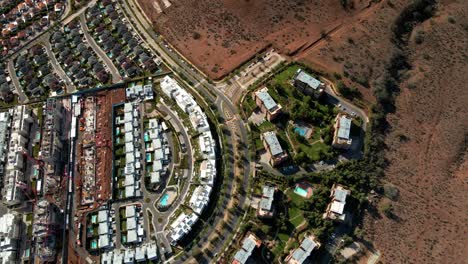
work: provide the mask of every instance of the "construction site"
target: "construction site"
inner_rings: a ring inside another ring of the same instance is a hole
[[[70,234],[76,234],[76,240],[71,239],[69,245],[69,259],[84,259],[84,254],[83,250],[80,246],[87,243],[84,238],[86,219],[87,215],[109,201],[111,198],[112,153],[112,106],[125,101],[125,91],[122,89],[115,89],[81,96],[77,96],[72,100],[73,108],[73,118],[77,118],[76,127],[72,127],[76,134],[75,137],[76,146],[75,155],[74,185],[75,193],[73,206],[74,218],[73,232]]]

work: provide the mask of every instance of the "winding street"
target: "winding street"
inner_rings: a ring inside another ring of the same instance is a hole
[[[46,52],[50,60],[52,66],[54,70],[65,83],[67,89],[66,90],[67,93],[72,93],[76,92],[76,87],[65,72],[64,71],[59,65],[58,60],[57,62],[56,58],[51,49],[51,45],[49,41],[45,41],[44,45],[46,50]],[[45,35],[49,36],[49,33]]]
[[[88,44],[90,45],[95,52],[105,64],[109,70],[112,76],[112,82],[115,83],[122,81],[122,78],[119,72],[119,71],[113,63],[107,56],[106,54],[101,48],[95,41],[93,37],[89,34],[89,30],[87,26],[84,13],[82,13],[79,18],[80,19],[80,23],[83,30],[83,32]]]
[[[26,103],[28,102],[28,98],[25,94],[20,84],[15,71],[14,66],[13,59],[10,59],[7,64],[8,71],[11,78],[14,86],[15,88],[15,92],[18,96],[19,102]]]

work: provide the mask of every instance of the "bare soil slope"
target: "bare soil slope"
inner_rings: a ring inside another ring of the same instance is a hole
[[[468,133],[468,88],[468,5],[463,1],[440,1],[436,16],[414,28],[406,50],[412,69],[406,74],[407,78],[400,86],[401,90],[396,102],[396,112],[388,116],[391,131],[386,140],[387,147],[386,156],[389,162],[384,183],[391,183],[400,189],[400,197],[393,205],[396,219],[367,217],[364,225],[367,236],[381,252],[383,263],[468,263],[467,213],[468,169],[467,151]],[[383,1],[357,23],[347,25],[332,33],[327,41],[323,41],[296,57],[305,62],[332,72],[336,72],[348,77],[346,81],[360,90],[366,98],[372,98],[372,89],[359,84],[367,81],[372,88],[372,83],[382,75],[394,48],[391,41],[393,21],[408,1]]]
[[[467,148],[468,130],[468,91],[467,87],[468,77],[467,59],[468,55],[468,7],[459,3],[442,4],[437,15],[414,29],[408,48],[410,53],[410,62],[413,68],[410,72],[410,77],[402,86],[402,91],[396,102],[397,112],[388,118],[393,131],[387,138],[386,143],[388,148],[386,156],[390,162],[385,179],[400,189],[400,199],[394,204],[396,220],[384,218],[376,222],[372,219],[368,219],[368,230],[378,249],[382,250],[384,263],[468,263],[468,236],[467,192],[468,172]],[[424,35],[422,44],[416,44],[415,40],[417,34]]]
[[[321,38],[321,32],[325,32],[340,26],[348,19],[361,12],[368,5],[363,1],[355,1],[354,9],[345,10],[338,0],[334,1],[276,0],[278,1],[257,0],[171,0],[172,5],[159,14],[154,6],[154,0],[138,0],[138,2],[146,12],[147,16],[153,21],[154,27],[194,64],[214,79],[218,79],[227,74],[244,62],[252,57],[260,50],[268,46],[272,45],[287,54],[312,43]]]

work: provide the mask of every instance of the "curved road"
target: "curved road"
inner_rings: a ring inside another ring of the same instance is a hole
[[[177,75],[183,74],[185,78],[193,84],[191,87],[196,87],[197,92],[204,94],[206,99],[208,99],[215,104],[222,116],[226,121],[226,126],[230,131],[230,136],[227,136],[228,147],[228,151],[234,155],[236,142],[233,138],[234,136],[238,137],[241,144],[247,146],[247,131],[244,123],[238,114],[237,108],[232,103],[217,87],[211,84],[200,74],[194,70],[179,56],[173,53],[163,44],[154,41],[160,38],[152,31],[148,32],[145,28],[153,28],[143,19],[144,15],[139,14],[137,18],[134,12],[139,12],[134,3],[130,3],[130,7],[126,1],[119,2],[128,16],[128,21],[136,23],[131,24],[146,42],[153,50],[158,52],[163,59],[167,67],[171,69]],[[241,157],[244,163],[243,183],[242,190],[247,190],[249,184],[250,165],[248,149],[244,147],[242,153]],[[208,239],[215,231],[214,227],[223,220],[223,214],[216,214],[214,222],[210,226],[208,232],[205,232],[200,240]],[[228,243],[229,236],[226,235],[219,240],[214,246],[213,252],[219,253],[223,250],[223,246]],[[240,214],[233,214],[231,222],[231,228],[236,229],[240,221]],[[175,262],[180,264],[183,259],[190,258],[197,245],[188,252],[184,252],[184,255]],[[238,208],[244,209],[247,200],[245,195],[240,195],[239,200]],[[233,183],[232,179],[224,179],[227,183],[227,188],[232,194]],[[227,205],[230,199],[223,195],[221,204]],[[234,168],[235,165],[233,160],[229,167]],[[146,26],[141,24],[146,22]]]
[[[122,81],[122,78],[119,72],[119,71],[113,63],[107,56],[106,54],[96,42],[93,37],[89,34],[89,30],[87,26],[84,13],[82,13],[79,18],[80,18],[80,23],[83,30],[84,35],[88,43],[105,64],[109,70],[112,76],[112,82],[115,83]]]

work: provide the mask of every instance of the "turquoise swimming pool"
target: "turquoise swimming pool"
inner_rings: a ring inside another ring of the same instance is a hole
[[[164,194],[161,199],[159,203],[162,207],[163,205],[163,207],[168,205],[169,194],[168,196],[168,194]]]
[[[92,250],[93,249],[97,249],[98,245],[98,244],[97,240],[92,240],[90,244]]]
[[[308,191],[304,189],[297,186],[294,191],[297,194],[303,197],[307,197]]]
[[[150,140],[149,134],[147,133],[145,133],[144,136],[144,140],[145,142],[149,142]]]
[[[294,132],[298,133],[301,136],[305,137],[307,133],[308,129],[309,128],[301,127],[295,127],[294,130]]]
[[[151,153],[146,153],[146,162],[152,162],[152,157]]]

